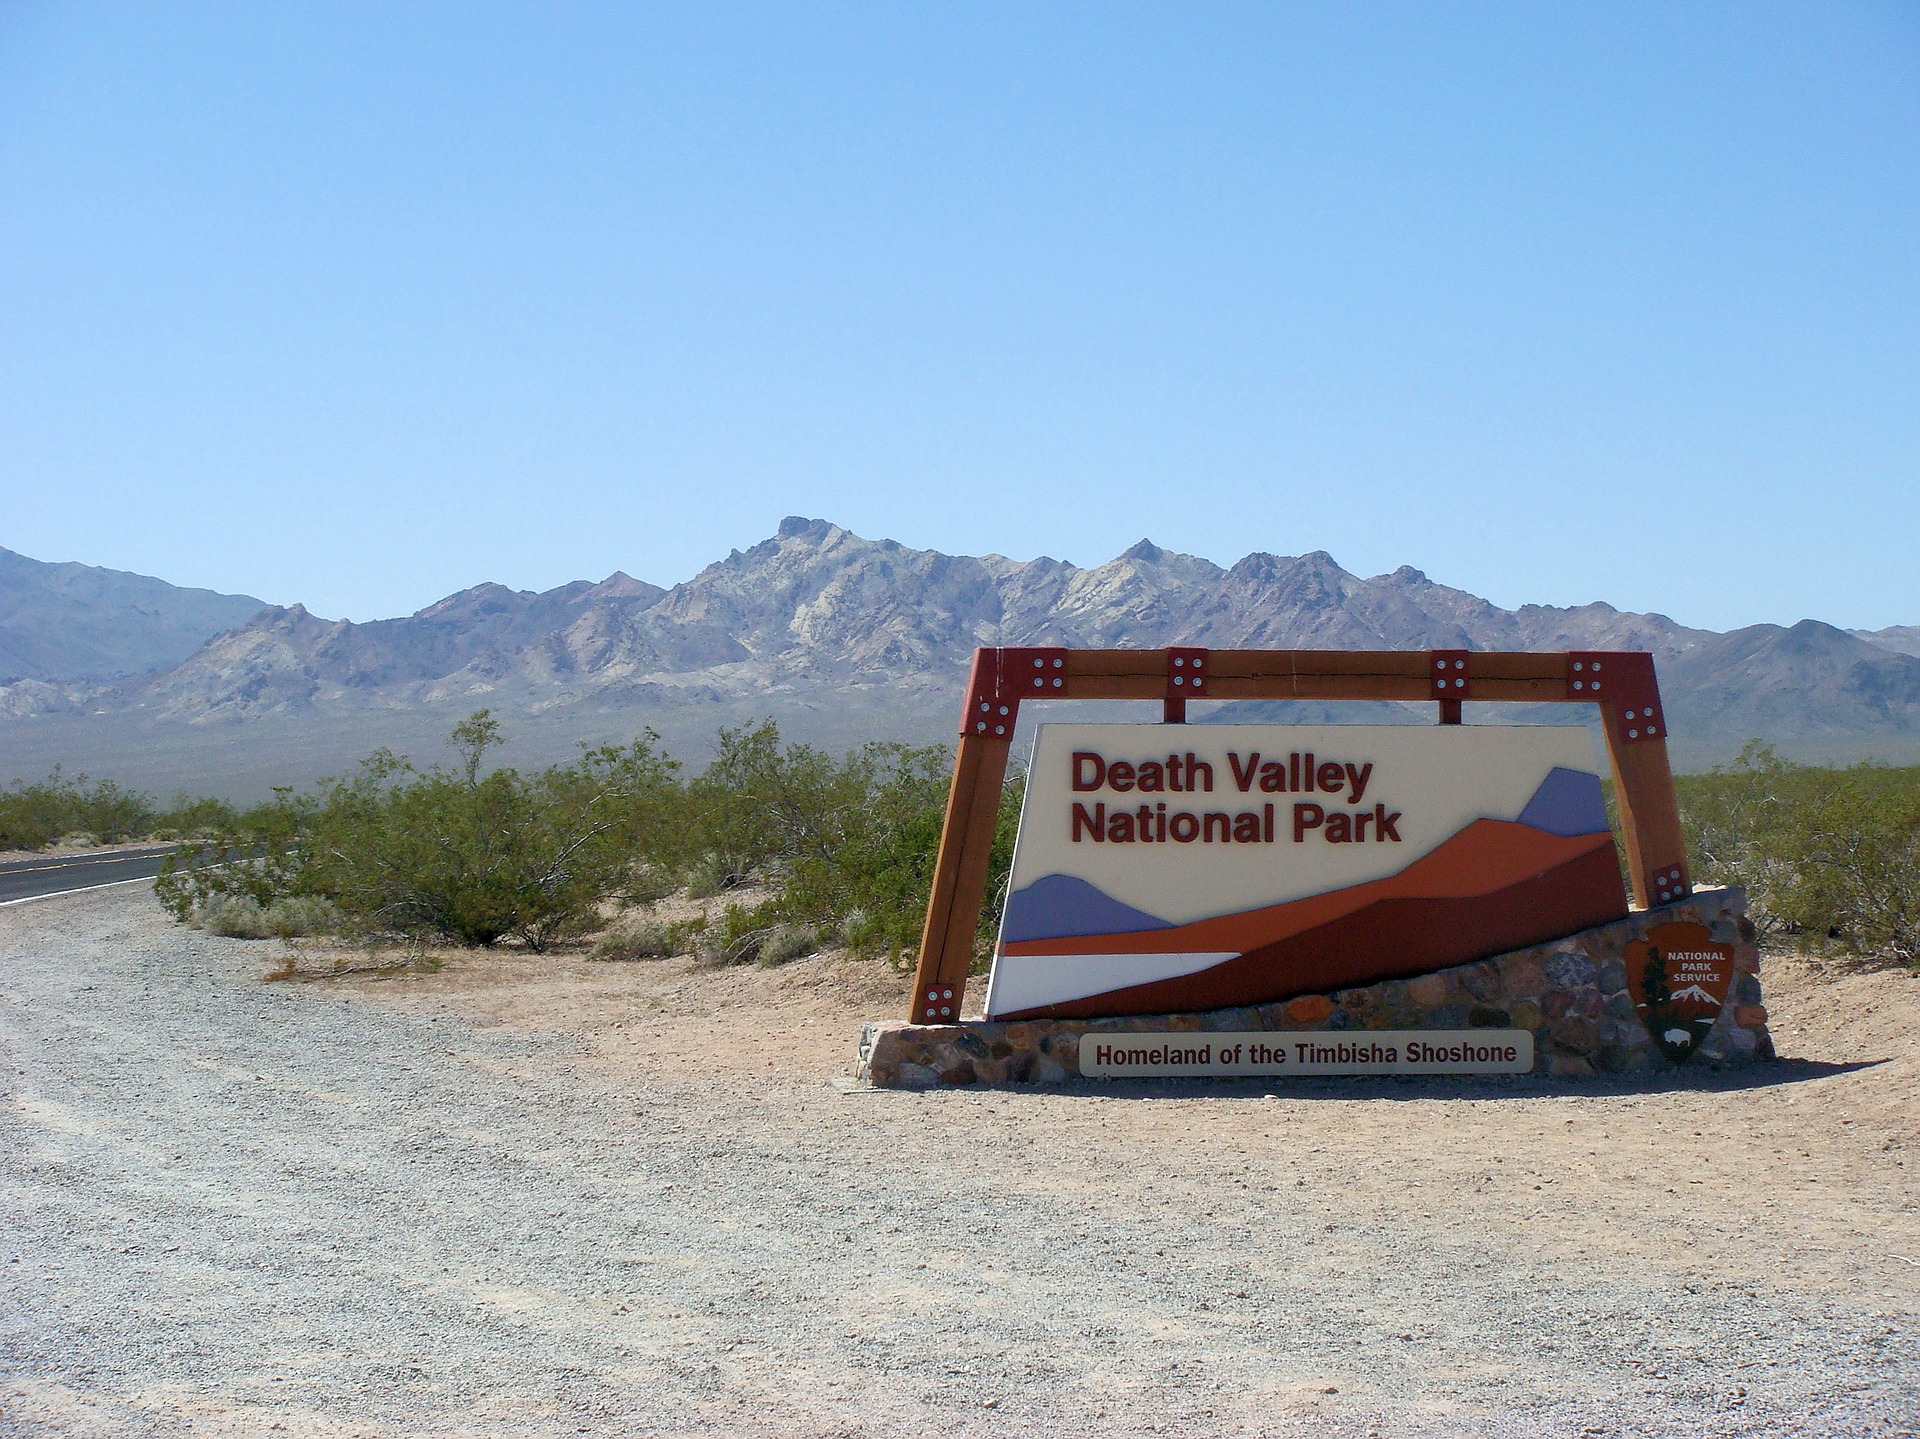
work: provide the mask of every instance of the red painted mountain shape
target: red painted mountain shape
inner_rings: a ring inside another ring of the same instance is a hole
[[[995,1018],[1085,1018],[1190,1011],[1263,1003],[1424,973],[1556,938],[1626,916],[1627,897],[1609,832],[1559,837],[1516,822],[1480,818],[1393,876],[1301,899],[1169,928],[1005,943],[1005,956],[1239,951],[1235,957],[1194,973],[1013,1013]]]

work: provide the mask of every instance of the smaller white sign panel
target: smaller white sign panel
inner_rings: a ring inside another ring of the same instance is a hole
[[[1085,1077],[1147,1077],[1501,1074],[1532,1072],[1534,1061],[1534,1035],[1525,1029],[1478,1029],[1467,1031],[1243,1032],[1158,1032],[1082,1035],[1079,1048],[1080,1071]]]

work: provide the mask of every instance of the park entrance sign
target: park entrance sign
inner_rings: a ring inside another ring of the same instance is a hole
[[[1621,838],[1635,901],[1641,909],[1682,900],[1692,891],[1665,740],[1666,727],[1651,655],[1643,652],[1480,653],[1455,650],[1405,651],[1212,650],[1184,646],[1153,650],[1083,650],[1031,647],[977,649],[962,712],[958,747],[908,1019],[917,1023],[949,1023],[962,1015],[1009,753],[1021,704],[1038,700],[1152,700],[1161,704],[1163,725],[1133,750],[1085,745],[1100,756],[1104,792],[1078,791],[1078,803],[1105,806],[1106,839],[1096,842],[1083,826],[1082,851],[1159,853],[1160,803],[1181,797],[1172,782],[1188,783],[1187,751],[1200,761],[1206,727],[1183,727],[1189,700],[1425,700],[1437,703],[1441,747],[1430,752],[1409,748],[1387,761],[1359,749],[1381,730],[1338,728],[1340,739],[1308,741],[1305,729],[1207,741],[1216,796],[1235,785],[1231,835],[1259,823],[1259,840],[1228,839],[1226,849],[1267,852],[1266,805],[1274,804],[1274,846],[1302,823],[1301,853],[1333,854],[1344,817],[1347,839],[1326,874],[1336,889],[1345,854],[1383,865],[1408,850],[1406,814],[1444,827],[1440,808],[1412,810],[1383,784],[1419,782],[1459,820],[1476,801],[1437,772],[1474,754],[1493,762],[1461,726],[1464,704],[1485,701],[1593,704],[1601,718],[1613,775]],[[1480,817],[1516,822],[1541,782],[1540,763],[1587,774],[1584,734],[1496,741],[1533,768],[1510,786],[1482,778]],[[1071,773],[1052,760],[1035,780],[1056,790],[1049,821],[1071,841],[1073,780],[1093,777],[1092,764]],[[1239,793],[1227,748],[1245,765],[1262,752],[1250,789]],[[1142,764],[1159,765],[1159,791],[1140,790]],[[1152,840],[1140,840],[1140,804],[1151,796]],[[1169,925],[1190,922],[1193,911],[1156,912],[1141,912]],[[1133,840],[1117,839],[1121,812],[1134,815]],[[1192,809],[1200,828],[1192,844],[1209,844],[1204,808]],[[1284,752],[1286,790],[1260,788],[1277,779]],[[1396,939],[1419,942],[1415,925],[1402,925]],[[1411,767],[1390,781],[1379,765]],[[1364,782],[1345,768],[1377,766]],[[1387,877],[1354,869],[1355,882]]]
[[[1624,918],[1628,907],[1586,730],[1573,727],[1152,726],[1047,724],[1038,732],[986,1004],[988,1019],[1085,1018],[1211,1010],[1258,1004],[1429,972]]]
[[[877,1085],[1061,1082],[1076,1077],[1642,1073],[1695,1057],[1714,1064],[1760,1061],[1773,1055],[1743,893],[1693,889],[1666,750],[1666,726],[1651,655],[1641,652],[1473,653],[1464,651],[1096,650],[1035,647],[976,650],[907,1020],[866,1026],[857,1071]],[[1084,699],[1151,701],[1160,725],[1079,724],[1052,706],[1037,735],[1007,891],[997,898],[987,993],[969,1002],[1011,744],[1023,703]],[[1436,726],[1186,725],[1190,700],[1431,701]],[[1465,706],[1482,701],[1590,705],[1603,731],[1616,821],[1611,828],[1585,726],[1462,725]]]

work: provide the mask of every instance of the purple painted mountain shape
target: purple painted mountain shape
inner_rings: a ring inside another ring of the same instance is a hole
[[[1567,837],[1604,832],[1609,826],[1600,779],[1597,775],[1556,766],[1542,782],[1517,818],[1517,822],[1558,836]]]
[[[1118,901],[1083,879],[1057,873],[1042,877],[1008,897],[1001,938],[1007,942],[1171,928],[1174,924]]]

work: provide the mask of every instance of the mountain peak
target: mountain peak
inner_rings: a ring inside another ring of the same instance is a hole
[[[1165,559],[1165,551],[1155,545],[1150,539],[1144,538],[1121,554],[1118,558],[1135,560],[1150,563],[1155,563]]]
[[[784,518],[779,525],[776,535],[778,539],[806,538],[818,541],[826,539],[837,527],[825,519],[813,519],[797,515]]]

